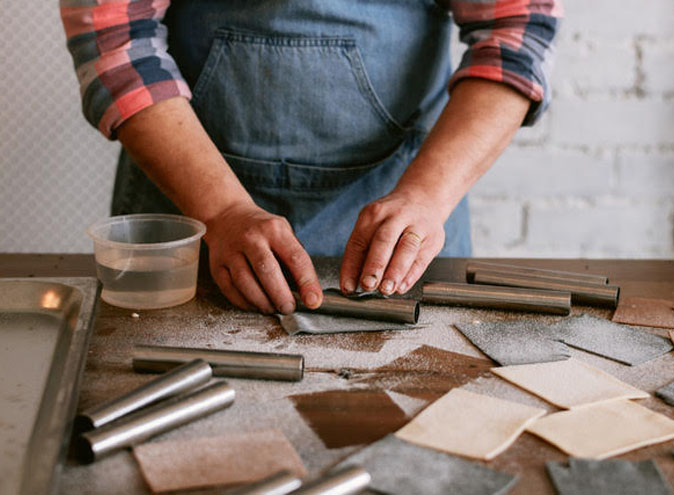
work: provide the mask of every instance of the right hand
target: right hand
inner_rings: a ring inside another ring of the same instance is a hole
[[[284,276],[279,261],[287,267],[294,278],[303,303],[309,308],[317,308],[322,302],[322,290],[310,257],[294,234],[289,222],[283,217],[271,214],[251,202],[236,203],[206,222],[207,228],[205,240],[209,247],[209,260],[211,274],[224,295],[234,305],[245,310],[257,310],[269,314],[276,312],[289,313],[295,310],[295,300]]]

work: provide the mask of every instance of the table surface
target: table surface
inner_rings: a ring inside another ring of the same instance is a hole
[[[286,336],[275,318],[233,310],[202,270],[196,299],[180,306],[161,310],[133,312],[101,303],[96,321],[80,395],[80,409],[87,408],[139,385],[149,378],[132,372],[129,355],[135,344],[149,344],[296,353],[305,355],[306,369],[304,381],[295,383],[230,379],[238,395],[234,406],[163,435],[152,441],[179,440],[268,428],[278,428],[290,439],[313,477],[362,446],[399,428],[421,409],[456,386],[541,407],[553,412],[558,409],[488,373],[493,364],[452,326],[456,323],[534,318],[542,324],[557,321],[561,317],[463,308],[427,307],[422,308],[422,328],[400,332]],[[621,295],[674,300],[674,260],[651,260],[508,259],[499,261],[538,267],[608,275],[612,284],[621,286]],[[69,459],[62,475],[59,490],[63,494],[144,494],[149,492],[129,451],[124,451],[85,467]],[[526,432],[505,452],[485,465],[520,477],[510,494],[555,493],[543,468],[546,461],[564,461],[568,457],[556,448]],[[59,277],[96,276],[92,254],[0,254],[0,277]],[[674,353],[669,353],[634,368],[574,349],[571,354],[651,393],[674,378]],[[654,459],[674,487],[674,440],[619,456],[629,460]],[[436,259],[423,278],[427,280],[464,281],[465,259]],[[337,260],[317,259],[317,268],[324,286],[336,283]],[[674,419],[674,409],[652,396],[641,403]],[[572,314],[588,313],[610,319],[611,310],[574,306]],[[193,495],[223,492],[205,489],[188,492]],[[655,334],[667,335],[664,329],[647,329]]]

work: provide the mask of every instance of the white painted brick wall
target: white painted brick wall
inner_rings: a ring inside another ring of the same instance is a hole
[[[638,45],[642,55],[642,68],[644,80],[643,84],[644,90],[648,93],[661,93],[670,98],[674,97],[674,37],[665,41],[654,39],[645,39],[640,41]],[[674,36],[674,27],[672,27],[672,35]],[[674,10],[674,3],[671,8]]]
[[[619,39],[629,39],[639,35],[647,35],[660,38],[672,35],[672,26],[674,26],[674,9],[671,0],[563,0],[565,9],[565,36],[586,35]]]
[[[585,200],[567,199],[559,201],[533,202],[529,208],[526,245],[531,249],[543,251],[552,256],[566,256],[569,251],[575,251],[577,256],[588,257],[602,256],[608,252],[611,256],[650,257],[666,256],[672,240],[672,230],[663,227],[671,224],[672,216],[672,204],[666,201],[648,203],[610,197],[597,200]]]
[[[521,129],[509,148],[493,167],[478,183],[472,193],[474,254],[479,256],[576,257],[674,257],[674,5],[671,0],[624,0],[618,3],[611,0],[565,0],[566,14],[559,37],[553,81],[553,101],[549,112],[534,129]]]

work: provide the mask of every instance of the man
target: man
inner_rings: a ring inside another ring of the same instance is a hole
[[[358,288],[403,294],[417,281],[434,256],[469,256],[470,242],[466,192],[500,154],[521,124],[531,125],[545,109],[549,98],[545,67],[562,9],[559,0],[194,0],[61,0],[61,13],[80,82],[85,116],[109,138],[119,138],[123,145],[113,196],[113,214],[160,211],[182,213],[206,223],[211,273],[228,301],[245,310],[292,312],[296,306],[281,267],[286,266],[308,308],[319,306],[322,292],[309,255],[343,255],[339,287],[348,294]],[[452,75],[448,53],[452,15],[469,49]]]

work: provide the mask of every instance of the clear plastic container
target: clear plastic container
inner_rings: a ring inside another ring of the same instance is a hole
[[[98,277],[103,286],[101,298],[109,304],[120,307],[134,309],[153,309],[171,307],[188,301],[195,296],[199,260],[200,240],[207,229],[202,222],[184,216],[163,214],[135,214],[112,217],[96,222],[87,231],[94,241],[94,252]]]

